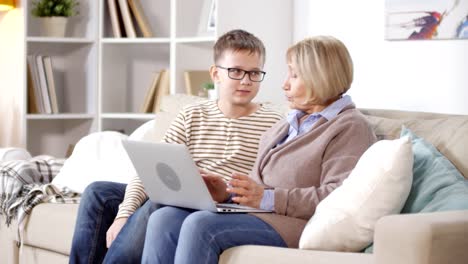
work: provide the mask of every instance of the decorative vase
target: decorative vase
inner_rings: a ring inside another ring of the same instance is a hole
[[[42,27],[42,35],[48,37],[65,37],[66,32],[66,28],[68,21],[69,20],[65,17],[61,17],[55,16],[57,17],[43,17],[39,19],[41,19]]]

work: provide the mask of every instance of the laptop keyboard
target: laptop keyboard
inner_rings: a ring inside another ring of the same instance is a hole
[[[215,205],[219,208],[223,208],[240,209],[247,209],[245,210],[257,209],[255,208],[232,203],[219,203]]]

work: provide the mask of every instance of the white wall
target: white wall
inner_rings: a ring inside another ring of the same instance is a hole
[[[25,142],[21,142],[23,138],[22,133],[24,133],[24,125],[22,117],[24,113],[23,99],[24,75],[23,77],[25,56],[24,45],[23,16],[21,8],[17,8],[6,12],[0,12],[0,147],[6,147],[15,146],[19,147],[24,146]],[[18,6],[20,1],[16,1]]]
[[[294,13],[294,40],[297,41],[307,36],[324,34],[335,36],[344,42],[349,49],[354,62],[355,72],[353,85],[349,93],[359,107],[372,108],[380,108],[434,112],[461,114],[468,114],[468,40],[395,41],[384,41],[384,0],[364,1],[329,0],[325,1],[303,0],[295,0]]]
[[[293,2],[286,0],[274,0],[262,1],[248,0],[242,1],[236,0],[226,1],[220,8],[225,8],[230,10],[218,10],[222,14],[230,14],[219,20],[218,29],[221,32],[237,28],[242,28],[254,34],[263,41],[266,49],[266,61],[264,69],[267,73],[265,79],[262,83],[259,92],[255,100],[260,101],[283,102],[285,98],[281,87],[286,75],[286,69],[285,52],[292,42],[292,31],[293,25],[292,21],[293,7]],[[238,6],[240,5],[245,8],[235,8],[232,6]],[[261,9],[269,10],[262,13]]]

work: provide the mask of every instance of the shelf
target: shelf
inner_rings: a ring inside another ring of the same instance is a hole
[[[26,25],[26,40],[29,41],[30,39],[34,41],[38,40],[42,42],[51,42],[47,39],[52,39],[52,41],[65,43],[72,42],[92,42],[98,38],[98,28],[99,2],[103,0],[98,1],[94,0],[78,0],[79,4],[77,7],[78,15],[67,18],[67,23],[65,35],[65,38],[51,38],[45,36],[44,26],[41,18],[32,16],[31,11],[34,0],[20,1],[26,3],[24,13],[27,14]]]
[[[42,55],[51,57],[52,63],[53,77],[55,81],[55,85],[59,106],[59,113],[96,113],[96,108],[97,74],[97,45],[84,45],[75,43],[66,45],[58,42],[51,43],[39,42],[32,42],[27,44],[27,55]]]
[[[169,93],[186,93],[184,73],[188,71],[200,70],[207,71],[213,63],[213,45],[221,34],[236,28],[242,28],[259,37],[265,44],[268,51],[265,68],[269,76],[261,85],[267,87],[275,87],[281,82],[284,65],[278,62],[284,62],[284,53],[291,43],[290,35],[292,26],[289,18],[277,20],[284,14],[290,13],[292,4],[288,1],[280,0],[246,0],[228,1],[216,0],[215,16],[215,27],[208,27],[212,0],[140,0],[143,9],[153,33],[153,38],[144,38],[137,21],[133,20],[137,38],[126,38],[121,26],[122,38],[115,38],[109,12],[108,0],[79,0],[79,15],[69,18],[65,37],[48,37],[42,20],[31,15],[32,0],[24,0],[25,21],[24,44],[27,57],[25,59],[26,65],[35,61],[37,65],[41,66],[37,56],[50,57],[58,107],[58,114],[26,114],[23,120],[26,132],[22,136],[27,148],[33,155],[46,154],[60,157],[65,155],[68,146],[75,143],[90,133],[111,130],[129,134],[145,123],[155,118],[155,113],[142,113],[141,110],[150,87],[154,87],[154,80],[162,70],[169,70]],[[24,66],[24,111],[29,107],[29,99],[33,98],[42,105],[42,97],[47,98],[48,84],[44,90],[44,75],[39,85],[27,87],[32,82],[27,73],[28,68]],[[273,101],[274,94],[268,89],[261,89],[257,101]],[[40,98],[29,96],[29,88],[34,88]],[[275,30],[265,30],[265,25]],[[263,10],[261,16],[258,16],[258,10]]]
[[[72,144],[76,144],[80,139],[89,134],[96,131],[96,123],[94,119],[90,118],[91,119],[49,119],[45,120],[41,119],[36,119],[30,120],[27,124],[28,128],[27,141],[28,150],[33,156],[45,154],[60,158],[66,155],[68,146]]]
[[[210,41],[203,41],[197,42],[193,41],[187,42],[180,42],[175,45],[176,54],[175,59],[176,68],[175,73],[175,93],[186,93],[185,81],[184,74],[185,71],[199,70],[208,71],[210,67],[213,63],[213,48],[214,42]],[[188,38],[191,39],[205,39],[203,38]],[[186,60],[189,56],[190,60]]]
[[[134,113],[136,114],[128,113],[103,113],[102,115],[101,113],[101,118],[106,119],[125,119],[144,120],[150,120],[155,118],[155,114],[146,113]]]
[[[177,43],[196,43],[213,42],[213,44],[216,40],[216,37],[189,37],[187,38],[176,38],[175,41]]]
[[[140,44],[157,43],[170,43],[170,39],[168,38],[103,38],[100,43],[120,44],[137,44],[142,43]]]
[[[171,20],[170,21],[171,5],[173,1],[165,0],[141,0],[140,3],[147,19],[154,36],[157,38],[169,38],[170,34]],[[101,34],[103,40],[111,38],[114,36],[110,17],[109,8],[107,4],[108,0],[102,0],[102,8],[101,12],[102,30]],[[133,20],[137,36],[143,36],[139,29],[137,25],[136,20]],[[125,32],[124,26],[122,23],[121,32],[123,35]],[[120,10],[119,4],[117,0],[116,5],[118,10]]]
[[[91,119],[95,118],[95,114],[27,114],[26,117],[29,120],[50,120],[54,119],[61,120],[65,120],[70,119],[68,120],[75,119]]]
[[[25,39],[29,42],[49,43],[59,43],[68,44],[66,43],[77,44],[82,43],[87,44],[91,44],[95,42],[94,40],[86,38],[65,38],[45,37],[28,37]]]
[[[155,73],[170,68],[170,43],[148,43],[133,45],[122,45],[114,43],[107,43],[101,51],[102,67],[101,90],[102,94],[101,107],[101,111],[105,113],[136,113],[140,112],[141,107],[144,102],[145,96],[152,83]]]

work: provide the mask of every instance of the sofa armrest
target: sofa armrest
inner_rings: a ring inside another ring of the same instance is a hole
[[[375,263],[383,264],[406,263],[418,264],[433,263],[468,263],[468,210],[463,211],[450,211],[444,212],[398,215],[393,215],[384,217],[377,222],[374,237],[374,245]]]

